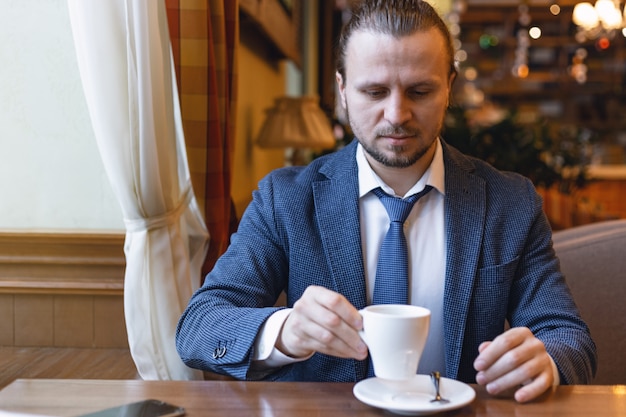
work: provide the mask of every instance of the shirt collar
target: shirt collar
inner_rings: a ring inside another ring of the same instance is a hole
[[[423,190],[426,185],[430,185],[444,196],[445,192],[445,174],[443,158],[443,151],[441,143],[439,139],[436,140],[436,150],[431,164],[422,176],[407,193],[406,196],[414,194]],[[357,147],[356,155],[356,159],[358,170],[359,192],[359,199],[375,188],[380,187],[389,194],[394,195],[393,190],[373,171],[364,154],[364,150],[360,142]]]

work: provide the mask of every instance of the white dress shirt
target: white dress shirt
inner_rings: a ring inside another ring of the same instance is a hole
[[[416,203],[404,224],[409,260],[409,304],[422,306],[431,310],[431,321],[429,335],[417,372],[423,374],[436,370],[445,375],[443,324],[443,299],[445,278],[446,246],[444,215],[445,174],[441,143],[437,141],[437,146],[432,163],[415,185],[403,196],[399,196],[374,173],[367,161],[360,145],[357,150],[357,163],[359,170],[359,195],[361,231],[365,269],[368,305],[372,300],[379,251],[389,226],[389,217],[384,206],[371,191],[379,186],[388,194],[405,198],[422,191],[428,184],[434,188]]]

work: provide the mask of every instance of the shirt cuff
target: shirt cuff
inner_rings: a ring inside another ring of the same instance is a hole
[[[268,368],[278,368],[290,364],[303,361],[309,359],[313,354],[300,358],[296,358],[288,356],[278,350],[275,346],[276,341],[284,323],[292,309],[286,308],[277,311],[270,316],[260,328],[255,344],[253,359],[255,369]]]

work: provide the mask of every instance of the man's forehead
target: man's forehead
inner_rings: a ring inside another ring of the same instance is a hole
[[[424,29],[417,29],[409,33],[400,35],[396,35],[386,32],[370,28],[362,28],[354,31],[350,36],[346,45],[347,52],[354,48],[354,46],[358,46],[359,50],[362,48],[367,48],[367,43],[388,42],[401,42],[407,40],[415,40],[415,43],[421,43],[421,41],[438,42],[444,42],[444,37],[436,27],[432,27]]]
[[[398,36],[394,36],[390,34],[372,30],[360,30],[353,33],[348,42],[345,53],[348,61],[354,60],[358,61],[362,59],[380,59],[387,56],[392,58],[394,55],[399,57],[418,56],[423,56],[427,55],[433,57],[446,55],[446,50],[443,36],[439,32],[436,28],[431,28],[426,30],[419,30],[407,35]]]
[[[395,83],[406,87],[410,86],[446,82],[439,79],[449,76],[449,60],[443,37],[436,27],[425,30],[416,31],[412,34],[398,37],[371,30],[363,30],[355,31],[347,48],[344,62],[346,78],[344,82],[350,81],[353,86],[357,86]]]

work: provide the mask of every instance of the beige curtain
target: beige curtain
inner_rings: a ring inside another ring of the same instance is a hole
[[[199,285],[200,272],[207,252],[208,233],[191,185],[176,84],[174,76],[166,9],[163,1],[129,0],[68,0],[71,21],[81,78],[99,149],[108,175],[123,212],[127,229],[125,248],[127,266],[125,278],[125,315],[131,354],[143,379],[202,379],[201,372],[185,367],[177,354],[174,340],[176,324],[192,293]]]

